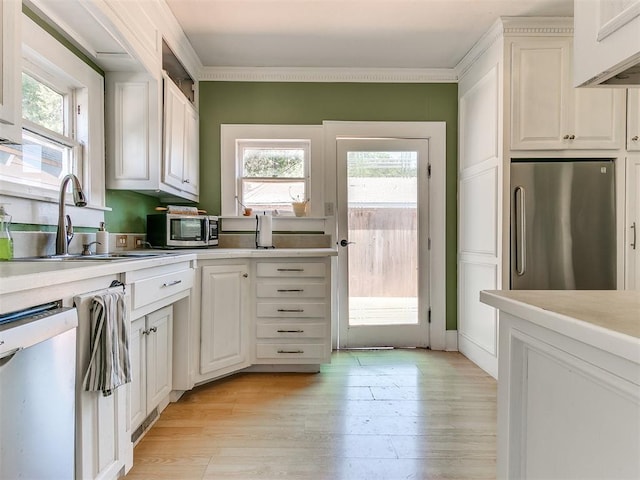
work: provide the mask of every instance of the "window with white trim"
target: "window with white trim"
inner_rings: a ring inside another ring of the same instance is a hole
[[[39,74],[34,67],[22,72],[22,145],[11,147],[15,154],[13,161],[2,162],[0,166],[3,178],[11,177],[26,184],[46,188],[57,191],[63,177],[70,172],[83,179],[82,144],[76,140],[73,111],[79,107],[75,101],[75,88],[60,80],[56,86],[43,74]]]
[[[20,145],[6,144],[0,146],[0,202],[13,204],[11,212],[17,223],[49,224],[55,218],[60,182],[66,174],[73,173],[79,178],[89,205],[74,213],[74,224],[80,226],[94,226],[104,219],[105,201],[104,166],[104,80],[102,76],[23,13],[22,18],[22,58],[20,64],[13,66],[22,70],[22,140]]]
[[[323,130],[322,125],[221,125],[221,216],[235,216],[242,215],[243,207],[251,208],[256,212],[266,211],[276,215],[293,216],[293,202],[306,202],[306,216],[323,216],[324,195]]]
[[[237,162],[240,173],[238,189],[239,195],[239,203],[256,211],[277,211],[281,213],[292,213],[292,202],[307,202],[309,192],[309,174],[310,140],[261,140],[241,140],[237,142]]]

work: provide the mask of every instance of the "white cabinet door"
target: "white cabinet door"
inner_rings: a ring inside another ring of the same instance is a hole
[[[159,405],[162,399],[170,393],[172,388],[172,350],[173,308],[169,306],[152,313],[147,316],[146,354],[147,412]]]
[[[563,148],[563,139],[568,121],[566,117],[568,110],[564,107],[568,102],[567,78],[569,74],[567,68],[570,58],[570,45],[568,40],[547,39],[535,43],[513,42],[511,52],[512,57],[511,80],[511,112],[512,118],[511,149],[530,149]]]
[[[185,107],[185,115],[186,119],[185,132],[184,176],[183,183],[183,189],[195,195],[199,194],[199,119],[198,114],[193,106],[186,102]]]
[[[622,147],[624,131],[624,92],[620,89],[576,89],[572,87],[572,45],[570,38],[530,39],[514,41],[511,46],[511,150],[564,149],[617,149]]]
[[[627,107],[627,151],[640,151],[640,88],[628,88]]]
[[[212,378],[248,366],[249,360],[248,275],[248,264],[238,264],[236,265],[202,266],[201,334],[200,374]]]
[[[129,404],[130,414],[131,430],[133,431],[142,423],[146,416],[146,348],[145,343],[146,317],[141,317],[131,323],[131,332],[130,337],[129,350],[131,365],[131,374],[130,399]]]
[[[181,190],[183,189],[184,171],[185,138],[186,130],[186,99],[179,89],[175,86],[171,80],[165,77],[164,82],[164,151],[163,174],[163,182]]]
[[[170,392],[172,388],[172,351],[173,307],[169,306],[156,311],[146,316],[135,320],[131,325],[130,348],[131,369],[132,377],[129,406],[130,412],[131,428],[132,432],[142,423],[147,416]]]
[[[626,196],[627,206],[626,204],[625,246],[625,271],[626,275],[625,284],[625,288],[631,290],[640,290],[640,235],[638,231],[640,227],[640,154],[630,154],[627,158],[626,171],[627,189]]]
[[[0,139],[7,140],[19,144],[21,140],[21,69],[17,66],[21,64],[20,52],[21,1],[0,1],[0,53],[1,57],[0,78]]]
[[[161,113],[159,109],[160,98],[158,80],[146,74],[130,72],[108,72],[105,79],[106,85],[105,91],[106,135],[107,153],[106,157],[107,189],[123,189],[141,191],[153,191],[159,189],[161,161],[160,157],[161,149],[160,141]]]

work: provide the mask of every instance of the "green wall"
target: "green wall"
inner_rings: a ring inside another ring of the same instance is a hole
[[[446,281],[447,329],[457,329],[457,277],[456,262],[457,242],[457,84],[304,83],[232,82],[200,82],[200,148],[201,170],[199,207],[215,214],[220,212],[220,124],[321,124],[324,120],[346,121],[446,121],[447,136],[446,141],[447,158],[446,179],[446,232],[447,246],[446,259],[447,277]]]
[[[106,190],[106,205],[112,208],[112,212],[105,212],[105,224],[107,231],[111,232],[134,233],[146,233],[146,218],[147,214],[154,213],[156,207],[161,204],[158,198],[129,191]]]

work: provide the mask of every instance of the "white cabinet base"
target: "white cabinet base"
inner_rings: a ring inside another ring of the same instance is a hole
[[[594,478],[621,479],[640,478],[640,387],[638,383],[638,364],[531,323],[502,311],[500,315],[500,353],[498,400],[498,479],[541,479]]]

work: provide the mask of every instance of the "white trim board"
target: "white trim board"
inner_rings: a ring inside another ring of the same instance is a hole
[[[213,81],[264,82],[337,82],[360,83],[457,83],[458,79],[455,69],[436,69],[420,68],[416,69],[374,68],[312,68],[282,67],[203,67],[199,81]]]

